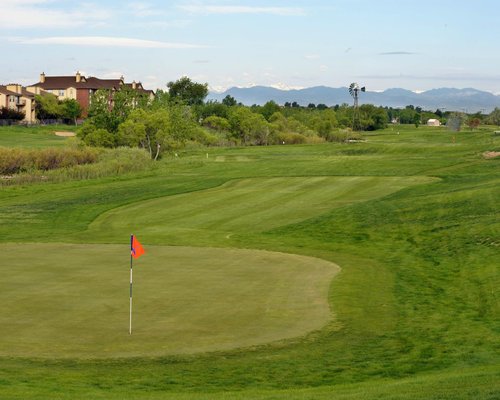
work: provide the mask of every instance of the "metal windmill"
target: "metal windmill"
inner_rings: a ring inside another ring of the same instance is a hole
[[[366,89],[367,88],[363,87],[360,88],[358,83],[351,83],[349,87],[349,92],[353,98],[354,99],[353,116],[353,122],[352,127],[353,131],[358,131],[361,129],[360,118],[358,103],[358,96],[360,91],[365,93]]]

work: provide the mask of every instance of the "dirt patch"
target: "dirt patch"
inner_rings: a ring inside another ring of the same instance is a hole
[[[63,137],[72,137],[76,136],[76,134],[75,132],[65,131],[57,131],[56,130],[55,135]]]
[[[492,151],[488,151],[483,153],[483,157],[486,159],[490,159],[495,158],[500,156],[500,152]]]

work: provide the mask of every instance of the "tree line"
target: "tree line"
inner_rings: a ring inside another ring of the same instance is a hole
[[[227,96],[221,101],[205,101],[208,94],[208,85],[194,82],[187,77],[167,83],[167,90],[158,90],[153,100],[135,91],[128,89],[112,92],[105,90],[99,90],[93,95],[88,112],[88,117],[78,131],[78,136],[90,146],[115,147],[124,146],[145,148],[155,160],[164,153],[175,151],[189,142],[212,146],[291,144],[312,143],[327,141],[342,141],[359,137],[359,133],[351,131],[353,111],[347,104],[334,109],[324,105],[301,107],[291,103],[281,106],[271,100],[263,105],[244,106],[231,96]],[[388,122],[387,110],[371,105],[361,105],[359,111],[362,128],[366,130],[373,130],[385,128]]]
[[[329,141],[342,141],[360,138],[359,132],[352,132],[353,107],[346,104],[329,107],[323,104],[310,104],[306,107],[293,103],[286,103],[282,106],[271,100],[263,105],[245,106],[229,95],[221,101],[205,101],[208,94],[208,85],[194,82],[187,77],[167,83],[167,90],[158,90],[152,100],[136,91],[127,88],[114,92],[99,89],[92,97],[87,118],[79,130],[77,135],[90,146],[115,147],[123,146],[145,148],[154,160],[166,152],[173,152],[189,142],[212,146],[291,144],[314,143]],[[409,106],[404,109],[396,109],[365,104],[358,108],[359,122],[362,130],[371,131],[386,128],[389,122],[412,123],[418,126],[424,118],[443,118],[444,114],[438,110],[434,113],[421,110],[417,107]]]

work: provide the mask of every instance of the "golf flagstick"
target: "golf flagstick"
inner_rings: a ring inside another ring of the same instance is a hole
[[[133,235],[131,235],[130,246],[131,244],[130,259],[130,282],[129,309],[129,335],[133,334],[132,333],[132,297],[133,277]]]
[[[133,334],[132,333],[132,299],[133,277],[133,258],[139,258],[145,251],[140,243],[132,233],[130,241],[131,248],[130,246],[130,290],[129,305],[130,309],[129,314],[129,335]]]

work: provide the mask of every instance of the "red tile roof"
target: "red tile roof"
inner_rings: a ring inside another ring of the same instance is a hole
[[[46,76],[44,82],[39,82],[31,86],[36,86],[46,90],[51,90],[66,89],[72,87],[79,89],[79,88],[86,89],[118,89],[123,82],[121,79],[102,79],[91,77],[86,78],[82,76],[80,82],[76,82],[76,76]]]

